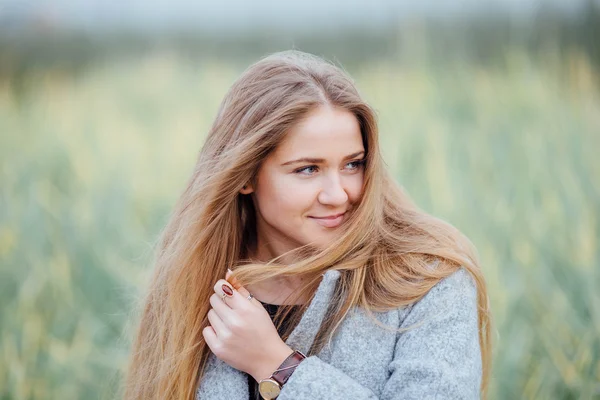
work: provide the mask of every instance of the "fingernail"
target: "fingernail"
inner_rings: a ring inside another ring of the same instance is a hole
[[[229,296],[233,296],[233,292],[231,288],[228,285],[224,284],[223,283],[222,288],[223,292]]]
[[[230,273],[234,272],[228,268],[227,271]]]

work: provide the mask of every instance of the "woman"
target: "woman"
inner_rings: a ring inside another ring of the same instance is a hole
[[[293,50],[265,57],[245,71],[225,96],[187,187],[176,206],[159,245],[154,276],[149,289],[131,359],[125,393],[127,399],[241,399],[256,398],[301,399],[366,399],[485,398],[490,366],[490,316],[485,281],[470,242],[454,228],[416,208],[385,169],[380,153],[376,120],[373,110],[361,99],[351,79],[342,70],[314,56]]]

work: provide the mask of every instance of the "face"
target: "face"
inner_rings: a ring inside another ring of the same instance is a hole
[[[258,172],[255,188],[249,185],[241,193],[252,194],[257,214],[258,246],[267,245],[276,256],[305,244],[311,244],[318,248],[323,248],[340,232],[340,228],[347,219],[354,205],[360,198],[363,186],[365,151],[358,121],[354,115],[348,111],[327,106],[321,106],[311,112],[291,129],[284,140],[263,162]]]

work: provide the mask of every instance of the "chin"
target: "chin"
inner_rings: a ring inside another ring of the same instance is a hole
[[[311,236],[312,238],[312,242],[309,242],[312,246],[320,250],[323,250],[327,248],[327,246],[331,244],[336,237],[336,236],[331,233],[327,234],[319,233],[321,234],[315,234]]]

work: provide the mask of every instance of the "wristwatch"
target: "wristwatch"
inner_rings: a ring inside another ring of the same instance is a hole
[[[295,350],[292,354],[289,355],[269,378],[262,379],[259,383],[259,392],[262,397],[267,400],[276,399],[279,395],[282,387],[287,381],[295,369],[306,356],[299,351]]]

